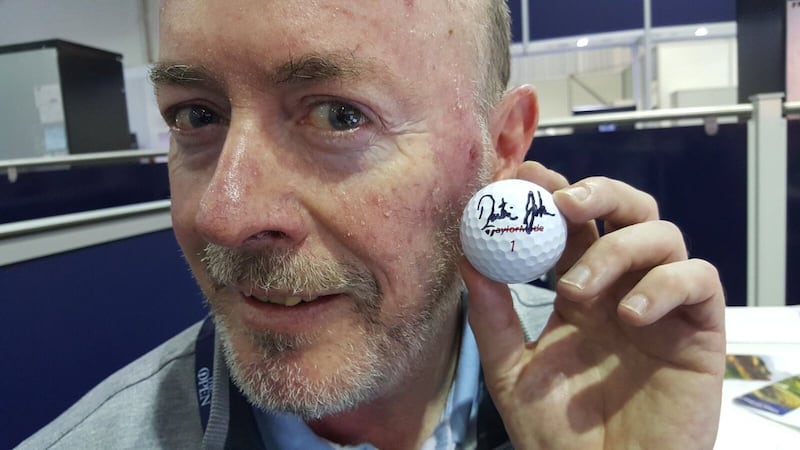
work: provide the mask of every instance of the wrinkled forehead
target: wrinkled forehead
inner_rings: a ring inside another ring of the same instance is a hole
[[[475,23],[472,2],[459,0],[163,0],[161,12],[160,58],[168,60],[212,60],[224,56],[228,64],[279,64],[299,54],[330,53],[350,53],[360,58],[382,61],[389,69],[418,80],[427,76],[457,74],[472,80],[474,71]]]

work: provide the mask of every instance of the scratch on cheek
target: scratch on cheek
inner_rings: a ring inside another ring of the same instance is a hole
[[[481,151],[482,151],[480,147],[476,145],[474,145],[470,147],[469,154],[468,156],[470,164],[472,165],[477,162],[480,161],[481,157]]]

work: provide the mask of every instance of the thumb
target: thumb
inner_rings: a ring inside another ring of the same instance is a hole
[[[492,281],[481,274],[463,257],[460,263],[460,270],[468,292],[468,319],[477,343],[484,374],[488,378],[493,378],[509,372],[519,361],[524,351],[524,334],[517,315],[514,309],[511,294],[506,284]]]

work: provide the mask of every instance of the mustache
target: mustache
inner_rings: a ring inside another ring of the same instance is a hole
[[[372,298],[378,295],[378,285],[373,275],[364,268],[330,259],[283,250],[267,250],[257,251],[226,247],[209,243],[203,250],[201,260],[205,265],[216,291],[230,285],[241,283],[262,290],[277,290],[286,291],[294,294],[330,291],[347,291],[357,297]]]

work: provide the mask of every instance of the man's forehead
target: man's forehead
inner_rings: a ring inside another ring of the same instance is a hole
[[[380,0],[382,8],[375,8],[374,0],[339,2],[332,0],[301,1],[287,0],[168,0],[162,10],[161,59],[165,62],[154,67],[154,81],[164,84],[174,84],[195,79],[209,80],[222,90],[242,81],[277,82],[296,84],[335,80],[370,79],[385,86],[408,92],[407,98],[432,95],[419,90],[425,85],[443,96],[450,88],[466,94],[474,90],[474,36],[458,13],[446,14],[451,9],[464,9],[464,4],[474,0],[431,0],[412,2],[400,0]]]
[[[443,8],[452,9],[451,3],[464,0],[435,0],[420,2],[404,0],[379,0],[381,8],[375,8],[375,0],[168,0],[164,0],[161,11],[161,53],[166,58],[172,58],[172,50],[209,52],[219,48],[235,49],[237,53],[248,52],[256,53],[269,49],[274,54],[283,48],[289,51],[301,46],[298,52],[350,50],[373,48],[383,53],[372,56],[389,56],[413,49],[421,58],[423,52],[432,53],[426,48],[437,44],[435,38],[452,35],[453,29],[464,23],[453,10],[448,14],[441,14]],[[191,44],[203,45],[201,50]]]

